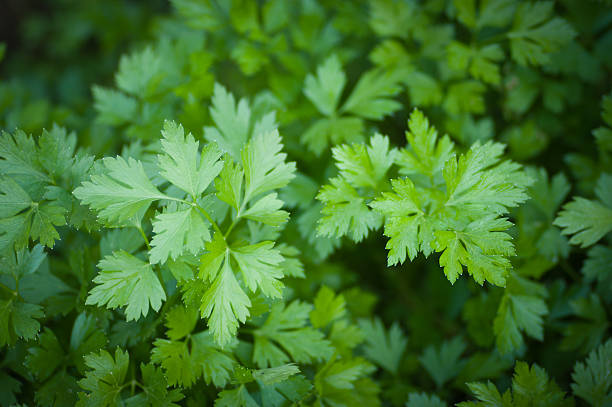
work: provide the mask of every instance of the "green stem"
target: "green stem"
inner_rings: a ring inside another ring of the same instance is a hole
[[[227,238],[230,234],[234,228],[239,222],[242,219],[241,216],[242,211],[245,209],[247,202],[247,197],[246,195],[241,205],[236,214],[236,216],[232,223],[224,235],[224,239],[228,239]]]
[[[141,235],[146,245],[148,250],[151,250],[151,247],[148,239],[146,235],[143,230],[143,229],[141,225],[138,225],[137,228]]]
[[[190,205],[195,206],[201,213],[212,225],[216,232],[223,236],[223,234],[221,230],[218,225],[212,218],[201,206],[194,202],[195,203],[190,203]]]

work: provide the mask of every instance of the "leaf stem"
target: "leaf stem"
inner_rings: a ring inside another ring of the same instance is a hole
[[[140,224],[136,226],[141,235],[145,243],[148,250],[152,250],[151,249],[150,243],[141,225]]]
[[[188,203],[192,206],[196,207],[202,214],[212,225],[216,232],[223,236],[223,234],[221,230],[218,225],[212,218],[200,205],[195,202],[193,203]]]

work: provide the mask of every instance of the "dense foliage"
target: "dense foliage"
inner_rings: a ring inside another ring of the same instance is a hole
[[[0,41],[0,365],[0,406],[408,406],[612,406],[612,343],[609,324],[612,301],[612,6],[606,1],[427,0],[382,0],[339,2],[327,0],[174,0],[166,2],[48,0],[6,3]]]

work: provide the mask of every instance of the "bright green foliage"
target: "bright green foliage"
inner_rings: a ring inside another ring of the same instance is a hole
[[[545,371],[540,367],[534,364],[530,368],[527,363],[520,361],[516,363],[514,376],[512,382],[512,390],[508,389],[502,396],[493,383],[468,383],[468,387],[478,400],[474,402],[462,402],[457,405],[461,407],[495,406],[504,407],[524,407],[536,405],[541,406],[574,406],[573,399],[569,398],[565,398],[565,394],[561,391],[553,380],[549,379]]]
[[[493,325],[497,346],[501,352],[505,353],[520,349],[524,346],[523,332],[530,337],[542,341],[543,337],[543,318],[548,312],[545,300],[547,292],[545,287],[515,274],[508,282],[506,289],[499,305]]]
[[[591,352],[584,363],[580,362],[576,363],[572,377],[574,382],[571,387],[575,395],[587,401],[591,406],[598,407],[606,406],[612,404],[612,372],[610,368],[612,365],[612,341],[609,340]]]
[[[211,282],[211,286],[204,294],[200,308],[203,316],[209,318],[209,326],[217,341],[222,344],[227,343],[236,332],[238,321],[244,323],[249,313],[248,308],[251,304],[250,300],[239,284],[234,273],[240,271],[247,287],[253,292],[259,288],[264,295],[274,298],[279,298],[281,294],[282,283],[278,280],[283,276],[282,270],[279,266],[283,259],[279,251],[273,248],[274,242],[262,242],[256,245],[242,246],[230,248],[226,246],[222,237],[216,234],[212,243],[206,246],[208,252],[202,258],[200,268],[200,278]],[[238,266],[237,271],[232,268],[230,259],[234,260]]]
[[[563,233],[568,235],[573,234],[569,242],[585,248],[595,243],[612,230],[612,175],[603,173],[599,179],[595,190],[595,194],[598,200],[590,200],[580,197],[575,197],[573,201],[564,205],[563,210],[559,213],[557,218],[554,223],[563,229]]]
[[[503,146],[495,143],[474,144],[468,152],[457,159],[453,154],[453,145],[446,135],[438,141],[437,133],[419,111],[414,111],[408,123],[410,131],[406,133],[411,149],[400,151],[398,162],[401,171],[409,177],[391,180],[393,191],[383,193],[368,205],[385,216],[385,235],[391,238],[386,245],[389,250],[388,265],[405,262],[407,255],[412,261],[420,251],[427,256],[434,251],[442,252],[440,263],[449,281],[454,283],[465,267],[478,283],[483,284],[485,280],[499,286],[504,286],[511,265],[507,257],[515,254],[509,235],[505,232],[512,224],[499,216],[527,199],[525,188],[532,181],[521,170],[521,166],[510,161],[500,162]],[[318,197],[325,202],[326,185]],[[345,217],[346,211],[338,211]]]
[[[113,308],[126,306],[126,320],[131,320],[147,315],[150,307],[157,311],[166,297],[163,287],[152,269],[151,265],[123,251],[119,251],[102,259],[98,265],[101,271],[93,281],[99,285],[91,290],[87,300],[87,304],[105,305],[109,308]]]
[[[366,357],[391,373],[396,374],[400,365],[405,350],[407,345],[407,339],[401,329],[397,324],[393,324],[387,332],[379,318],[372,320],[359,320],[359,326],[365,338],[363,350]]]
[[[203,148],[198,158],[198,144],[190,133],[185,137],[183,127],[173,122],[165,122],[161,143],[164,154],[158,156],[158,164],[160,168],[160,175],[187,193],[193,198],[200,196],[219,173],[223,167],[223,163],[219,160],[221,153],[214,144],[209,144]]]
[[[370,145],[357,144],[339,146],[331,149],[340,171],[340,175],[330,180],[331,185],[325,185],[316,197],[326,206],[320,212],[324,215],[319,221],[317,230],[319,234],[331,237],[338,237],[347,235],[356,242],[360,241],[368,234],[369,230],[380,227],[381,219],[377,213],[369,209],[367,205],[367,198],[362,196],[360,192],[372,194],[386,182],[385,176],[393,162],[397,151],[389,148],[389,141],[387,137],[377,134],[370,139]]]
[[[440,388],[446,383],[458,375],[465,363],[461,356],[464,352],[466,347],[465,343],[461,338],[457,337],[452,340],[445,342],[437,349],[432,346],[426,348],[419,360],[425,369],[435,382],[437,387]]]
[[[75,196],[93,209],[99,211],[98,216],[105,222],[111,225],[127,223],[133,218],[140,219],[153,201],[167,198],[151,182],[145,173],[142,163],[131,158],[126,161],[121,157],[107,157],[102,160],[105,169],[104,173],[91,175],[91,181],[85,182],[73,192]]]
[[[204,137],[210,142],[218,144],[222,151],[229,153],[233,158],[237,159],[245,143],[252,137],[274,130],[277,126],[274,112],[269,113],[260,117],[254,116],[247,100],[243,99],[236,103],[234,96],[230,93],[221,85],[216,82],[210,108],[210,114],[214,122],[216,127],[204,127]]]

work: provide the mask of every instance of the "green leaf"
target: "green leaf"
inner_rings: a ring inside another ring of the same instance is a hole
[[[18,214],[23,210],[27,208],[32,204],[32,200],[26,191],[22,188],[11,178],[0,178],[0,218],[8,218]]]
[[[506,285],[506,279],[511,269],[511,264],[507,257],[515,254],[510,235],[504,232],[512,224],[505,219],[490,215],[469,223],[462,231],[435,231],[436,241],[436,251],[442,251],[439,262],[444,269],[445,274],[451,283],[455,282],[459,275],[463,274],[463,265],[469,273],[479,284],[483,285],[485,280],[495,285],[503,287]]]
[[[317,108],[319,112],[326,116],[331,116],[335,114],[341,94],[346,82],[346,76],[343,71],[339,60],[336,55],[332,55],[317,67],[317,76],[307,75],[304,85],[304,94]]]
[[[380,402],[378,398],[379,386],[366,377],[376,368],[360,357],[351,359],[333,359],[328,362],[316,373],[314,381],[316,393],[320,403],[324,405],[330,405],[351,406],[358,405],[379,406]]]
[[[79,386],[86,391],[78,393],[79,399],[76,405],[79,407],[92,406],[109,407],[119,405],[132,405],[158,407],[179,407],[175,402],[184,398],[179,389],[168,390],[166,380],[162,372],[151,364],[141,364],[141,380],[137,382],[133,376],[130,385],[137,386],[143,391],[126,399],[122,396],[129,365],[129,354],[117,347],[114,357],[105,350],[85,356],[85,363],[90,369],[83,379],[79,381]]]
[[[391,181],[394,192],[383,192],[381,196],[373,201],[369,206],[386,216],[385,222],[384,235],[390,238],[385,247],[389,250],[388,259],[388,265],[393,265],[404,262],[407,254],[412,261],[420,250],[427,256],[432,252],[433,230],[434,226],[421,209],[418,193],[409,178],[404,179],[395,179]]]
[[[280,280],[283,276],[282,270],[279,266],[285,260],[278,250],[274,248],[274,242],[269,241],[265,241],[252,245],[232,247],[230,251],[233,258],[235,260],[242,275],[242,279],[249,290],[254,293],[259,289],[265,296],[273,298],[281,298],[283,285]]]
[[[510,40],[510,46],[513,59],[521,65],[540,65],[548,63],[550,59],[549,54],[559,50],[576,36],[576,32],[567,21],[559,17],[552,17],[554,3],[550,0],[540,2],[527,2],[519,5],[516,12],[512,29],[506,34]]]
[[[368,235],[369,231],[380,227],[381,221],[381,216],[376,212],[369,209],[364,198],[342,177],[336,177],[329,180],[330,184],[323,186],[316,197],[319,200],[325,205],[321,212],[323,216],[318,222],[317,232],[322,236],[331,237],[339,237],[347,235],[356,242],[360,241]]]
[[[407,401],[405,407],[447,407],[447,404],[441,400],[438,396],[434,395],[428,395],[425,393],[410,393]]]
[[[370,16],[369,23],[374,32],[380,36],[385,37],[389,36],[403,38],[405,39],[409,37],[411,28],[415,22],[416,7],[413,3],[400,1],[388,0],[382,1],[370,1]]]
[[[18,338],[27,339],[33,339],[37,334],[40,329],[40,323],[36,320],[44,316],[42,307],[38,305],[21,302],[17,302],[13,300],[0,300],[0,346],[8,345],[12,345],[16,342]]]
[[[585,279],[590,282],[593,281],[597,281],[601,288],[608,291],[612,286],[612,267],[609,266],[612,264],[612,247],[608,247],[600,245],[596,245],[589,250],[587,259],[583,262],[582,272],[585,276]]]
[[[588,297],[576,299],[569,304],[572,314],[580,318],[580,319],[572,321],[566,326],[563,333],[564,337],[560,347],[563,350],[577,350],[584,354],[594,349],[601,344],[606,337],[607,332],[610,325],[605,308],[597,294],[591,293]]]
[[[203,148],[200,156],[198,158],[198,148],[199,144],[190,133],[186,137],[182,126],[167,120],[162,131],[163,138],[161,142],[164,154],[158,156],[158,162],[160,169],[160,174],[169,181],[189,194],[193,199],[197,199],[217,176],[223,168],[223,162],[218,160],[222,154],[215,144],[208,144]]]
[[[165,291],[158,278],[153,271],[150,263],[146,263],[124,251],[117,251],[103,259],[97,264],[101,272],[92,280],[97,284],[89,293],[86,304],[90,305],[94,304],[102,306],[106,305],[108,309],[126,306],[126,317],[128,321],[137,319],[148,314],[149,307],[156,311],[160,309],[162,301],[166,299]]]
[[[400,91],[399,81],[404,73],[403,71],[391,72],[381,69],[373,69],[361,75],[355,87],[346,101],[340,110],[342,112],[348,112],[366,119],[373,120],[380,120],[384,117],[396,111],[401,107],[400,103],[391,98]]]
[[[524,345],[522,332],[535,339],[543,341],[543,317],[547,315],[548,311],[545,300],[548,292],[544,286],[514,274],[510,279],[498,308],[493,324],[493,329],[496,336],[497,346],[501,353],[508,353],[521,349]]]
[[[359,142],[363,141],[364,124],[363,119],[356,117],[333,117],[316,120],[303,134],[301,139],[315,155],[319,156],[327,149],[330,144],[335,145],[340,143]]]
[[[228,11],[230,11],[226,9],[230,6],[224,7],[223,3],[220,5],[209,0],[171,0],[172,4],[179,14],[187,20],[188,25],[194,28],[214,31],[223,27],[224,26],[223,22]]]
[[[50,330],[46,328],[38,339],[38,346],[28,349],[28,355],[26,360],[26,364],[30,371],[41,381],[48,379],[62,363],[63,359],[66,354],[54,333]]]
[[[44,171],[37,159],[39,155],[34,140],[21,130],[17,130],[12,134],[2,131],[0,139],[0,172],[5,176],[11,177],[30,193],[28,186],[32,187],[49,181],[49,177]]]
[[[371,137],[369,145],[360,143],[358,144],[336,146],[332,149],[332,153],[341,176],[349,182],[353,187],[368,187],[376,189],[385,178],[386,173],[394,162],[398,150],[389,148],[389,138],[378,133]]]
[[[407,339],[399,325],[395,322],[387,331],[378,317],[371,320],[363,319],[359,320],[359,326],[365,337],[365,343],[363,350],[366,357],[393,374],[397,374],[405,350],[407,345]]]
[[[478,400],[474,402],[462,402],[457,405],[459,407],[487,407],[491,406],[510,407],[536,406],[549,407],[559,406],[568,407],[575,405],[573,399],[569,398],[565,398],[565,394],[559,388],[554,381],[549,379],[545,370],[533,363],[531,369],[527,363],[519,361],[515,366],[515,371],[512,382],[512,390],[508,389],[502,396],[493,383],[489,382],[485,383],[468,383],[467,385]]]
[[[257,195],[276,189],[284,187],[293,179],[296,168],[294,162],[286,162],[287,155],[281,152],[283,147],[281,138],[277,130],[261,133],[252,138],[242,152],[242,162],[244,170],[245,182],[244,202],[248,202]]]
[[[210,142],[216,143],[223,151],[228,153],[234,158],[238,158],[243,145],[247,142],[250,132],[251,111],[247,99],[241,99],[237,105],[234,96],[225,89],[222,85],[215,83],[213,96],[211,100],[210,114],[214,122],[217,127],[204,127],[204,137]]]
[[[167,340],[159,338],[155,340],[151,356],[152,361],[161,365],[167,378],[168,384],[173,385],[178,385],[188,388],[192,386],[199,378],[203,377],[206,384],[213,384],[218,387],[225,387],[229,382],[230,374],[233,370],[235,362],[231,355],[225,350],[220,349],[209,330],[191,335],[186,341],[178,341],[179,338]],[[168,325],[172,321],[179,322],[174,320],[175,316],[168,316]],[[171,331],[168,331],[168,336],[171,337]],[[195,315],[197,320],[197,312]]]
[[[457,17],[463,24],[472,29],[480,29],[486,27],[504,27],[510,23],[516,6],[513,0],[497,0],[479,1],[479,9],[476,11],[476,0],[454,0],[453,3],[457,11]]]
[[[123,223],[135,216],[141,216],[153,201],[168,198],[154,186],[145,173],[142,163],[131,158],[126,161],[121,157],[112,158],[108,157],[101,160],[106,171],[102,174],[93,174],[90,181],[83,182],[73,193],[77,198],[99,213],[99,217],[109,224]]]
[[[58,226],[62,226],[66,224],[66,220],[64,215],[66,211],[65,207],[49,202],[44,202],[34,207],[32,214],[32,222],[30,228],[30,237],[34,240],[39,240],[42,244],[51,248],[53,247],[55,240],[59,239],[60,236],[55,227]]]
[[[207,253],[201,259],[199,278],[211,283],[201,298],[200,310],[203,318],[209,318],[208,325],[217,343],[224,347],[236,334],[239,322],[244,323],[249,315],[250,300],[238,282],[230,263],[230,250],[226,245],[223,237],[216,233],[212,241],[206,244]]]
[[[427,347],[419,360],[425,369],[433,379],[439,389],[446,383],[456,377],[461,371],[467,360],[460,358],[466,349],[466,345],[460,337],[455,337],[453,340],[444,342],[438,349],[433,346]]]
[[[254,379],[261,381],[264,385],[269,385],[281,382],[286,380],[290,377],[296,374],[300,373],[300,369],[294,364],[286,364],[281,366],[263,369],[254,370],[252,374]]]
[[[232,159],[228,155],[224,160],[224,166],[220,173],[219,177],[215,181],[215,186],[217,190],[216,196],[222,201],[228,204],[238,211],[241,205],[243,180],[244,171],[242,169],[238,164],[233,163]]]
[[[90,405],[105,406],[111,406],[116,405],[121,402],[120,393],[121,387],[126,377],[129,363],[129,354],[117,348],[114,357],[105,350],[85,356],[85,364],[90,370],[86,373],[85,377],[79,381],[79,385],[85,392],[79,393],[79,401],[76,405],[85,407]]]
[[[573,383],[571,387],[575,395],[585,400],[591,405],[595,407],[602,407],[612,404],[612,372],[609,367],[612,366],[612,340],[608,340],[607,342],[591,352],[584,362],[576,362],[572,376]]]
[[[457,115],[461,113],[471,113],[478,114],[483,113],[485,109],[484,100],[484,94],[486,90],[485,85],[478,81],[472,80],[464,80],[466,81],[456,82],[449,86],[443,106],[449,115]]]
[[[119,68],[115,76],[115,81],[120,89],[129,94],[142,98],[148,97],[154,95],[157,90],[157,86],[164,76],[162,56],[160,53],[156,53],[150,46],[143,50],[134,52],[129,55],[123,55],[119,62]]]
[[[151,241],[150,260],[151,264],[164,263],[169,257],[175,260],[185,252],[189,252],[193,254],[198,254],[204,246],[205,242],[210,241],[209,223],[200,214],[193,206],[186,209],[174,211],[167,210],[157,215],[153,221],[153,228],[154,236]]]
[[[554,224],[562,228],[562,233],[566,235],[574,234],[570,239],[570,243],[579,245],[582,247],[590,246],[598,241],[612,230],[612,198],[609,191],[612,190],[612,174],[607,174],[603,173],[599,178],[595,192],[598,201],[585,199],[580,197],[575,197],[573,201],[565,204],[562,211],[558,215],[554,222]]]
[[[322,286],[318,292],[314,300],[314,307],[309,316],[312,325],[316,328],[324,328],[332,322],[343,317],[346,312],[344,295],[335,295],[334,291],[326,286]]]
[[[279,226],[287,222],[289,218],[289,213],[280,209],[285,203],[277,198],[278,194],[276,193],[271,193],[260,199],[245,211],[242,216],[249,219],[273,226]]]
[[[439,137],[436,129],[430,125],[428,120],[421,111],[415,109],[411,114],[408,123],[409,131],[404,132],[411,149],[404,149],[400,151],[397,162],[400,167],[400,173],[406,175],[423,174],[429,177],[433,180],[442,170],[446,162],[453,156],[454,144],[447,135]]]
[[[92,89],[94,100],[94,107],[97,112],[97,119],[100,123],[115,126],[119,126],[133,121],[136,116],[138,107],[137,101],[132,97],[117,91],[94,85]]]
[[[454,40],[447,48],[449,66],[455,70],[463,73],[468,72],[473,78],[496,85],[500,83],[501,77],[499,68],[497,64],[504,59],[504,54],[500,45],[496,44],[492,44],[479,48],[472,46],[468,46]]]
[[[261,368],[279,366],[292,360],[298,363],[311,363],[329,358],[333,351],[328,340],[325,340],[322,332],[306,325],[312,306],[295,300],[286,306],[281,303],[274,305],[265,321],[255,330],[254,335],[253,361]]]
[[[169,390],[166,378],[160,369],[151,364],[141,364],[142,380],[141,386],[144,391],[130,398],[126,401],[128,405],[132,403],[136,405],[141,404],[149,405],[153,407],[179,407],[179,404],[174,403],[184,399],[180,389],[175,389]]]
[[[244,385],[240,385],[240,386],[234,389],[230,390],[224,390],[220,392],[216,401],[215,402],[215,407],[259,407],[258,403],[253,399],[249,393]]]
[[[484,209],[500,214],[506,212],[508,208],[517,206],[528,199],[526,188],[533,182],[522,169],[520,164],[510,161],[500,162],[504,147],[502,144],[489,142],[482,145],[478,142],[472,145],[469,151],[458,159],[452,158],[446,164],[443,171],[446,184],[447,206],[460,207],[465,210]]]

